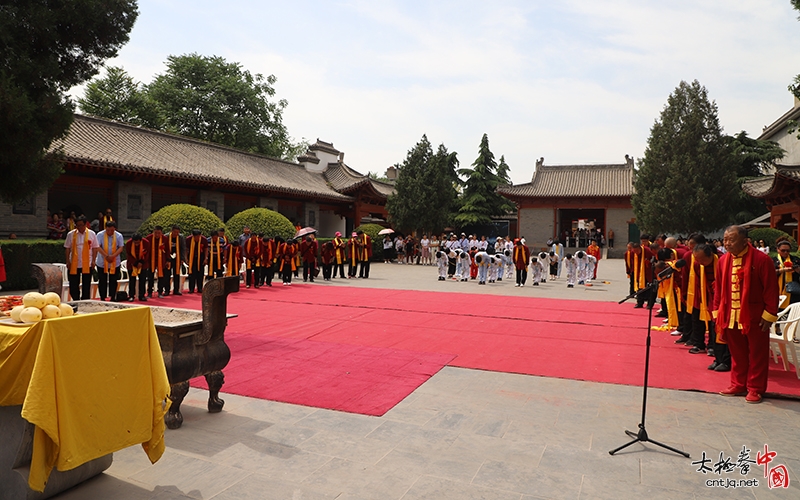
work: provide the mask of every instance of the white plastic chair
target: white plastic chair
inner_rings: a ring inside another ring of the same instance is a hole
[[[120,264],[120,278],[117,282],[117,294],[121,291],[127,292],[128,290],[130,278],[127,268],[127,261],[123,260]]]
[[[54,263],[53,265],[57,266],[60,270],[62,274],[62,279],[61,298],[62,302],[66,302],[70,300],[69,287],[68,272],[68,268],[66,264],[60,263]]]
[[[785,371],[789,371],[789,364],[794,365],[798,379],[800,379],[800,370],[798,370],[798,355],[796,345],[794,341],[798,336],[797,328],[800,323],[800,303],[795,303],[790,305],[778,314],[778,319],[773,325],[770,335],[770,348],[772,352],[773,360],[776,364],[778,352],[781,356],[783,365]],[[776,335],[775,325],[781,325],[782,335]],[[787,355],[791,352],[791,358]]]

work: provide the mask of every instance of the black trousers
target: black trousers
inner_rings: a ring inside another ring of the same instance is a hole
[[[98,294],[101,300],[105,300],[109,296],[112,301],[116,300],[117,286],[120,273],[119,269],[117,268],[114,273],[107,273],[102,269],[98,269]]]
[[[303,277],[304,281],[310,279],[311,282],[313,282],[315,277],[316,266],[317,266],[315,262],[303,262]]]
[[[208,280],[215,278],[219,278],[223,277],[224,271],[223,273],[223,269],[219,268],[221,269],[216,269],[212,271],[214,272],[209,272],[209,274],[207,277]]]
[[[268,265],[261,268],[260,275],[260,285],[266,284],[267,286],[271,286],[273,280],[276,272],[276,265],[273,263]]]
[[[322,266],[322,270],[323,278],[326,280],[330,280],[332,276],[333,266],[333,264],[323,264]]]
[[[362,278],[369,278],[370,262],[369,260],[365,260],[360,262],[359,271],[359,277]]]
[[[157,271],[151,270],[147,270],[147,286],[148,294],[152,295],[155,286],[157,293],[162,294],[166,291],[168,291],[170,287],[168,270],[163,270],[164,276],[160,278],[156,278]]]
[[[351,261],[349,261],[348,266],[348,277],[356,277],[357,273],[358,263],[354,263]]]
[[[332,277],[336,278],[336,274],[337,270],[338,270],[340,278],[345,278],[344,263],[343,261],[341,264],[333,264],[333,273]]]
[[[656,296],[656,292],[651,289],[644,293],[640,294],[637,298],[637,305],[642,306],[646,301],[648,305],[648,308],[652,309],[655,303]]]
[[[455,258],[452,258],[448,257],[448,276],[452,276],[455,274],[456,268],[456,262]]]
[[[77,273],[68,275],[70,293],[72,300],[90,300],[91,296],[91,283],[92,277],[91,273],[82,274],[82,269],[77,269]]]
[[[137,297],[137,280],[139,285],[138,287],[139,291],[138,298],[140,299],[144,298],[145,293],[146,289],[146,270],[141,270],[139,275],[135,277],[131,275],[129,279],[129,298]]]
[[[293,272],[291,268],[291,265],[285,265],[283,270],[282,273],[282,277],[283,283],[291,283],[292,279]]]
[[[196,287],[197,292],[201,293],[203,286],[203,270],[192,271],[190,270],[188,281],[188,292],[193,293]]]
[[[691,336],[689,343],[702,349],[713,349],[715,359],[717,363],[731,365],[731,355],[727,344],[716,343],[716,331],[714,321],[709,321],[708,326],[708,340],[706,343],[706,325],[704,321],[700,320],[700,313],[699,309],[695,309],[691,314],[692,320],[692,329]]]
[[[180,275],[181,263],[177,262],[177,263],[173,260],[171,263],[171,269],[166,272],[169,272],[172,278],[172,290],[174,294],[182,293],[180,282]],[[169,293],[169,284],[166,289],[166,292]]]
[[[245,278],[245,283],[247,287],[251,286],[260,287],[261,271],[261,266],[255,266],[250,269],[246,269]]]
[[[520,285],[524,285],[527,279],[527,269],[517,269],[516,272],[516,283]]]

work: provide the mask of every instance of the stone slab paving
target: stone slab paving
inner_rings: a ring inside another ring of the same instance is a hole
[[[59,499],[326,499],[618,499],[623,498],[672,499],[800,499],[800,402],[769,399],[758,405],[746,405],[742,398],[727,398],[711,394],[658,389],[649,390],[647,427],[650,437],[691,453],[691,461],[650,444],[636,444],[612,457],[607,451],[628,442],[624,429],[636,430],[641,414],[641,388],[635,387],[446,367],[382,417],[370,417],[225,394],[226,406],[220,415],[205,412],[207,392],[192,388],[183,406],[184,427],[166,433],[167,453],[153,466],[138,445],[115,453],[113,466],[104,474],[60,495]],[[621,261],[602,261],[600,277],[612,283],[587,289],[567,290],[562,280],[549,287],[515,288],[512,282],[480,287],[472,283],[438,282],[433,267],[375,264],[371,279],[324,282],[321,286],[359,286],[543,296],[592,300],[616,300],[626,294],[627,286]],[[690,463],[705,454],[715,463],[721,453],[734,460],[744,445],[754,459],[765,444],[778,453],[775,462],[787,465],[791,488],[769,490],[763,477],[763,467],[754,465],[749,474],[702,474]],[[706,487],[706,479],[758,478],[759,487],[730,489]]]

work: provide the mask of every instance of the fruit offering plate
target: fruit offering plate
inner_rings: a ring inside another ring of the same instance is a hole
[[[34,326],[37,323],[24,323],[15,321],[11,318],[5,315],[2,315],[0,321],[0,326],[26,327]],[[84,313],[76,312],[75,315],[79,315]],[[38,322],[47,321],[47,319],[43,319]],[[57,318],[51,318],[54,319],[59,319]]]
[[[0,312],[4,312],[9,311],[15,307],[23,304],[23,297],[16,295],[9,295],[7,296],[0,296]]]

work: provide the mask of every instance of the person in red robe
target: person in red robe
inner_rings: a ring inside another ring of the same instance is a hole
[[[138,282],[138,301],[144,301],[148,300],[145,296],[146,288],[146,283],[149,266],[149,258],[148,247],[140,234],[136,233],[125,244],[125,253],[127,257],[127,268],[129,275],[129,301],[133,301],[137,294],[137,280]]]
[[[294,239],[290,239],[278,245],[277,253],[279,265],[278,271],[281,273],[284,286],[291,285],[292,276],[297,269],[296,266],[296,257],[298,253],[297,246]]]
[[[360,264],[359,269],[359,278],[363,278],[365,279],[369,278],[370,262],[373,254],[372,241],[370,236],[362,231],[358,230],[357,233],[357,244],[358,260]]]
[[[144,238],[147,247],[149,261],[147,283],[148,295],[151,299],[155,287],[159,298],[163,298],[165,290],[169,290],[169,280],[167,244],[167,240],[163,234],[163,228],[160,226],[156,226],[151,234]]]
[[[204,269],[208,244],[208,240],[202,235],[200,229],[193,229],[191,237],[186,241],[187,248],[188,278],[188,293],[194,293],[196,287],[198,293],[202,293]]]
[[[652,266],[654,255],[650,248],[640,243],[634,242],[631,249],[629,258],[630,262],[630,272],[633,282],[633,290],[637,292],[643,289],[653,281],[653,270]],[[646,293],[639,294],[637,298],[637,304],[633,307],[638,308],[642,308],[645,301],[648,303],[648,308],[652,309],[655,302],[656,295],[652,290]],[[642,241],[646,241],[643,237]]]
[[[251,287],[260,288],[260,280],[262,268],[261,252],[262,248],[261,238],[255,234],[250,234],[244,242],[242,250],[243,255],[246,260],[245,281],[246,289]]]
[[[516,271],[516,285],[514,286],[520,287],[524,286],[527,278],[527,270],[530,259],[530,250],[521,240],[517,240],[513,252],[512,259],[514,263]]]
[[[261,261],[262,269],[259,282],[259,285],[264,285],[271,287],[275,272],[276,271],[278,246],[284,241],[278,237],[274,238],[263,237],[261,234]]]
[[[2,253],[2,248],[0,248],[0,283],[4,283],[7,279],[5,265]],[[0,290],[2,290],[2,288],[0,285]]]
[[[307,235],[303,241],[299,245],[299,252],[301,256],[303,268],[303,282],[307,281],[314,282],[315,275],[317,272],[317,262],[318,244],[312,235]]]
[[[592,279],[596,281],[597,275],[597,270],[599,266],[599,262],[602,257],[602,252],[600,248],[597,244],[597,240],[592,240],[588,248],[587,249],[586,253],[595,257],[597,261],[594,266],[594,270]]]
[[[357,233],[353,232],[350,239],[348,240],[346,245],[348,258],[348,279],[356,277],[358,267],[359,257],[358,252],[358,248]]]
[[[719,393],[726,396],[744,395],[747,403],[760,403],[767,388],[769,357],[769,335],[771,326],[777,320],[778,302],[777,279],[773,262],[769,256],[757,250],[749,243],[747,230],[740,226],[731,226],[725,231],[723,244],[727,252],[720,259],[716,275],[713,314],[717,328],[718,340],[728,345],[732,357],[731,376],[731,386]]]
[[[241,251],[240,245],[238,240],[234,240],[224,249],[225,259],[225,276],[239,276],[243,258]]]
[[[336,278],[336,271],[338,270],[340,278],[345,279],[344,263],[347,261],[346,252],[346,243],[342,236],[341,232],[337,231],[332,242],[334,249],[333,273],[332,277]]]
[[[323,278],[326,282],[331,280],[335,256],[335,247],[333,242],[330,241],[323,244],[321,250],[321,257]]]

